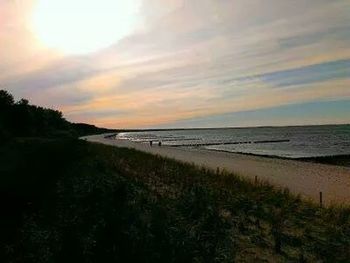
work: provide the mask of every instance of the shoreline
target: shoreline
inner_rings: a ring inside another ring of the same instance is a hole
[[[236,152],[221,150],[210,149],[206,149],[206,150],[216,152],[224,152],[228,153],[245,155],[250,156],[254,156],[263,158],[274,159],[288,160],[295,161],[309,162],[314,163],[325,164],[339,166],[350,167],[350,155],[348,154],[332,155],[326,156],[304,157],[291,158],[289,157],[284,157],[276,155],[269,155],[250,153],[240,152]]]
[[[155,146],[151,147],[146,144],[135,143],[127,140],[118,140],[106,139],[104,135],[95,135],[81,138],[91,142],[100,143],[112,146],[124,148],[130,148],[156,155],[194,164],[198,166],[203,166],[214,170],[218,169],[227,171],[252,181],[256,176],[259,181],[265,181],[279,188],[287,188],[296,195],[300,194],[303,198],[308,199],[316,203],[319,203],[319,193],[323,192],[324,203],[327,205],[336,204],[334,205],[350,204],[350,167],[325,164],[295,160],[246,155],[232,153],[211,151],[203,149],[193,149],[175,148],[164,146]]]
[[[170,146],[166,145],[163,147],[180,148],[188,149],[192,148],[198,150],[203,150],[215,152],[223,152],[233,154],[238,154],[250,156],[254,156],[259,157],[272,159],[291,160],[298,161],[315,163],[332,165],[339,166],[350,167],[350,154],[331,155],[308,157],[298,157],[296,158],[284,157],[276,155],[259,154],[242,152],[235,152],[223,150],[209,149],[202,148],[198,147],[197,148],[193,146],[192,147],[180,146]],[[112,133],[114,134],[110,134],[104,135],[104,138],[109,139],[119,134],[120,133]],[[136,143],[138,142],[134,142],[132,143]]]

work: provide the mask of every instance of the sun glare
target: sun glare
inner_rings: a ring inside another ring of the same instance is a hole
[[[46,46],[69,54],[82,54],[96,51],[108,47],[129,34],[135,29],[138,19],[139,0],[38,0],[33,12],[32,22],[33,30],[38,39]]]

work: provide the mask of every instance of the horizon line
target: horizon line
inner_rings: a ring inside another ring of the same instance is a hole
[[[271,125],[263,126],[265,125],[257,126],[240,126],[220,127],[200,127],[180,128],[145,128],[125,129],[117,129],[111,128],[111,130],[130,132],[134,132],[153,131],[171,131],[192,130],[201,130],[222,129],[238,129],[259,128],[278,128],[299,127],[306,127],[327,126],[349,126],[350,124],[350,123],[346,123],[336,124],[328,123],[330,124],[317,124],[297,125]]]

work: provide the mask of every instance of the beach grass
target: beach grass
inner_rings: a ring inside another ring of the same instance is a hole
[[[2,210],[0,243],[3,262],[216,262],[350,262],[350,209],[346,207],[321,208],[289,193],[286,189],[277,189],[267,183],[250,181],[222,170],[215,171],[130,149],[113,147],[71,139],[16,139],[0,145],[0,192]]]

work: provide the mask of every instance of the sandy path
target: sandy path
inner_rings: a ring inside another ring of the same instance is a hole
[[[304,197],[319,202],[319,192],[323,191],[323,199],[326,204],[350,204],[350,168],[338,166],[297,161],[245,155],[196,149],[150,146],[147,144],[135,143],[128,141],[107,139],[102,135],[84,137],[87,141],[101,143],[114,146],[132,148],[146,152],[172,158],[177,160],[194,163],[198,165],[202,165],[214,169],[218,167],[248,178],[254,178],[258,176],[259,180],[265,180],[279,187],[288,187],[292,193],[300,194]]]

